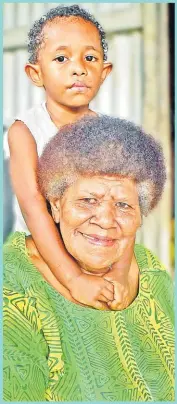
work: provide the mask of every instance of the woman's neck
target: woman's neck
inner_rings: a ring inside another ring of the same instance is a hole
[[[118,310],[121,310],[127,307],[136,297],[138,293],[139,285],[139,269],[133,252],[132,254],[130,263],[130,255],[128,260],[124,260],[124,267],[119,261],[110,267],[107,268],[103,271],[98,273],[94,273],[85,269],[81,269],[86,273],[103,277],[108,280],[114,284],[115,296],[119,295],[121,302],[119,306]],[[74,300],[67,289],[58,281],[40,255],[33,240],[31,236],[27,236],[26,239],[26,245],[30,260],[49,284],[67,299],[77,304],[79,303]],[[122,294],[122,298],[121,299],[120,290]],[[127,265],[129,261],[130,265]]]
[[[134,254],[134,246],[135,240],[133,237],[131,241],[129,244],[126,249],[126,253],[120,257],[118,261],[104,268],[100,268],[94,269],[84,265],[82,262],[78,262],[79,265],[84,273],[95,276],[106,277],[108,274],[112,276],[112,279],[118,282],[126,281],[128,279],[131,269],[134,264],[135,259]]]

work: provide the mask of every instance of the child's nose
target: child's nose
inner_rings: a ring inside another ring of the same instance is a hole
[[[83,62],[81,61],[79,61],[75,62],[77,61],[73,62],[72,67],[72,74],[75,75],[81,76],[82,75],[87,75],[87,70]]]

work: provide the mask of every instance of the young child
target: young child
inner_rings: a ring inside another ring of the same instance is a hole
[[[27,75],[36,86],[44,88],[46,93],[46,102],[28,111],[22,116],[18,117],[9,129],[8,138],[10,153],[10,171],[13,187],[20,206],[18,209],[15,230],[23,231],[28,230],[25,226],[24,219],[41,255],[55,276],[70,292],[73,298],[82,303],[100,309],[105,308],[105,302],[111,304],[115,297],[113,284],[106,279],[81,273],[79,266],[67,253],[51,216],[47,211],[46,202],[39,191],[36,178],[36,170],[38,158],[48,140],[64,125],[79,119],[85,114],[97,115],[89,109],[89,102],[94,98],[103,82],[111,71],[112,67],[111,63],[106,62],[107,56],[107,44],[105,40],[105,34],[101,26],[89,13],[78,6],[60,6],[49,11],[46,15],[35,22],[29,33],[29,39],[28,48],[30,56],[25,68]]]

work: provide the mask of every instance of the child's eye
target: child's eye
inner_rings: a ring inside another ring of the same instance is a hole
[[[131,208],[131,206],[124,202],[118,202],[117,201],[116,206],[122,209],[126,209],[125,210],[129,208]]]
[[[95,61],[98,59],[94,56],[92,55],[88,55],[84,58],[88,61],[91,62],[91,61]]]
[[[60,63],[62,63],[66,61],[67,59],[68,61],[68,58],[62,55],[60,56],[59,56],[56,58],[54,59]]]

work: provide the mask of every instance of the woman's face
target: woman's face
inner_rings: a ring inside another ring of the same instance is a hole
[[[108,176],[95,176],[90,178],[81,177],[72,185],[66,190],[62,198],[52,203],[54,220],[60,223],[60,229],[63,240],[67,250],[79,263],[83,269],[96,273],[104,271],[112,264],[126,257],[126,253],[134,244],[136,232],[141,223],[141,217],[136,184],[132,179]]]

